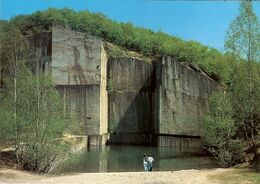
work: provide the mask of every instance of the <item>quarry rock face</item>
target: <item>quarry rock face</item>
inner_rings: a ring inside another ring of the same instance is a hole
[[[101,77],[101,53],[103,45],[100,39],[84,35],[84,34],[66,29],[57,26],[53,26],[52,29],[52,77],[55,85],[61,85],[96,85],[100,84]]]
[[[153,68],[152,64],[146,63],[141,60],[132,58],[118,58],[114,59],[110,59],[108,65],[108,81],[109,99],[109,121],[110,143],[121,143],[140,144],[149,143],[151,131],[153,127],[152,110],[152,87],[153,83],[152,78],[153,72]]]
[[[182,64],[178,62],[173,58],[167,57],[163,57],[161,61],[157,65],[157,70],[156,74],[157,78],[156,93],[155,97],[156,103],[155,107],[156,113],[155,113],[158,123],[156,123],[158,132],[160,136],[158,138],[158,144],[164,145],[171,144],[177,145],[186,144],[196,145],[196,139],[193,139],[200,136],[202,132],[203,120],[208,111],[208,99],[217,86],[217,82],[216,82],[203,73],[195,70],[187,65]],[[171,137],[174,136],[182,136],[188,138],[183,142],[177,139]],[[178,143],[174,143],[176,139]]]
[[[51,31],[47,37],[49,41],[38,41],[37,48],[43,53],[49,53],[48,56],[42,54],[42,71],[50,74],[64,102],[64,110],[69,118],[75,116],[83,128],[88,140],[88,145],[100,145],[108,143],[115,144],[140,144],[164,146],[180,146],[191,145],[199,146],[203,118],[208,110],[208,98],[217,87],[218,84],[204,73],[186,65],[179,63],[172,58],[167,57],[163,57],[152,64],[140,59],[130,57],[114,58],[108,57],[102,40],[58,26],[52,26]]]
[[[180,64],[172,58],[165,58],[165,56],[162,60],[158,69],[160,72],[156,73],[160,76],[159,82],[157,86],[159,91],[159,117],[160,121],[159,126],[159,132],[163,134],[183,135],[192,136],[200,136],[201,134],[202,123],[204,116],[208,110],[208,98],[212,93],[216,86],[216,82],[212,80],[207,76],[195,71],[187,66]]]
[[[102,40],[92,37],[87,36],[81,33],[72,31],[58,26],[52,26],[52,69],[51,74],[55,85],[64,101],[64,109],[69,117],[75,116],[84,130],[84,134],[88,135],[89,140],[88,144],[93,145],[100,144],[104,144],[106,140],[102,135],[107,134],[108,121],[107,116],[108,104],[106,86],[107,60],[106,53],[104,49]]]

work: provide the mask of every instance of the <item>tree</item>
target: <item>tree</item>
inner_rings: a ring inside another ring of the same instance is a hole
[[[260,144],[256,142],[259,138],[259,124],[260,119],[259,98],[260,88],[259,77],[260,79],[259,65],[258,61],[260,61],[260,26],[256,16],[253,10],[252,1],[248,0],[243,0],[240,5],[240,13],[230,25],[227,35],[225,43],[225,48],[227,52],[235,55],[239,59],[244,62],[232,67],[235,67],[233,74],[230,78],[229,89],[228,88],[233,106],[234,110],[235,108],[234,115],[235,121],[238,128],[238,134],[240,134],[241,139],[245,141],[246,145],[247,143],[255,155]]]
[[[259,142],[258,142],[260,134],[260,126],[259,128],[260,120],[260,64],[256,62],[250,62],[251,66],[248,66],[249,62],[240,62],[233,66],[233,71],[230,78],[228,88],[228,92],[231,97],[231,101],[234,108],[234,116],[236,124],[238,128],[238,133],[240,138],[244,140],[246,144],[249,144],[249,146],[256,150],[257,144],[259,148]],[[248,68],[250,67],[250,73],[248,73]]]
[[[236,55],[242,59],[248,61],[260,61],[260,27],[256,14],[254,13],[251,0],[245,0],[241,2],[240,7],[240,13],[230,25],[228,30],[225,42],[225,47],[226,51],[232,53]]]
[[[14,26],[9,29],[1,39],[1,58],[3,58],[6,64],[5,67],[9,72],[4,79],[4,91],[2,94],[0,116],[0,143],[4,143],[8,141],[12,143],[17,157],[17,162],[23,167],[30,170],[34,170],[40,172],[45,172],[49,170],[53,162],[58,158],[67,153],[68,144],[63,139],[63,133],[67,132],[75,121],[66,119],[63,107],[63,103],[58,93],[52,83],[50,76],[39,72],[39,64],[38,64],[40,56],[33,52],[34,49],[31,46],[27,38]],[[36,74],[33,73],[27,66],[34,65],[33,62],[36,62]],[[72,127],[76,129],[78,127]]]
[[[230,166],[235,164],[240,161],[241,156],[240,141],[236,137],[236,130],[235,121],[233,118],[233,111],[231,102],[229,97],[226,93],[219,91],[221,92],[216,92],[211,96],[209,106],[210,113],[208,115],[205,120],[203,135],[203,139],[208,149],[218,160],[220,165],[225,166]]]
[[[12,88],[13,95],[12,96],[14,105],[12,107],[12,111],[11,109],[12,115],[9,116],[13,118],[13,121],[12,126],[14,127],[13,131],[15,134],[15,152],[17,152],[19,148],[19,143],[17,142],[19,139],[20,134],[19,132],[19,128],[17,120],[17,84],[19,69],[21,64],[25,63],[26,59],[30,58],[32,56],[31,53],[31,48],[29,42],[24,37],[22,33],[15,26],[11,25],[5,28],[7,29],[4,31],[2,31],[1,38],[1,66],[3,62],[3,67],[5,67],[5,69],[9,71],[9,75],[8,75],[13,82],[12,83],[13,87]],[[17,160],[19,161],[18,153],[17,156]],[[9,124],[9,128],[10,126],[12,124]]]
[[[38,77],[25,67],[20,65],[17,75],[16,101],[14,101],[14,86],[12,80],[10,83],[6,83],[6,91],[2,109],[1,110],[1,131],[5,131],[8,130],[8,136],[4,137],[3,141],[9,140],[15,140],[16,144],[16,154],[19,158],[18,163],[22,165],[25,169],[34,170],[40,172],[46,172],[57,158],[63,155],[68,147],[62,139],[63,134],[67,129],[68,125],[68,121],[67,121],[63,111],[63,104],[58,93],[52,85],[51,79],[43,74],[39,74]],[[16,107],[16,126],[12,126],[14,123],[13,116],[9,116],[11,115],[15,105]]]
[[[253,10],[252,1],[246,0],[241,2],[240,7],[240,13],[230,25],[225,43],[226,51],[234,54],[242,60],[249,62],[244,65],[240,65],[245,69],[240,69],[240,73],[243,74],[243,78],[238,81],[232,85],[230,85],[234,88],[230,91],[236,91],[233,96],[241,100],[239,97],[243,96],[245,98],[244,102],[244,106],[248,108],[243,108],[244,110],[247,109],[247,113],[244,115],[248,118],[242,118],[244,122],[249,122],[250,126],[249,127],[251,136],[250,137],[253,144],[256,136],[254,134],[256,127],[254,116],[255,116],[254,111],[254,101],[256,100],[254,96],[255,92],[253,90],[259,88],[254,85],[260,85],[253,80],[260,75],[254,68],[255,64],[252,62],[260,61],[260,26],[256,16]],[[243,87],[249,90],[243,91],[239,86],[244,80],[246,85]],[[244,131],[248,131],[248,128],[244,128]],[[247,132],[245,132],[246,137],[248,140]],[[239,75],[238,72],[234,77],[234,78]],[[238,91],[234,89],[240,88]]]

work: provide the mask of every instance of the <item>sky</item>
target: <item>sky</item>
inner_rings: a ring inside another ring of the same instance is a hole
[[[86,10],[93,12],[98,12],[102,13],[111,19],[122,22],[131,22],[136,26],[152,29],[152,30],[165,32],[171,35],[179,37],[185,40],[194,40],[200,42],[205,45],[216,48],[223,52],[224,46],[225,35],[229,25],[234,18],[239,14],[239,1],[207,1],[185,0],[180,1],[170,0],[0,0],[0,19],[9,20],[13,17],[20,14],[30,14],[39,10],[45,10],[51,7],[54,8],[71,8],[77,11]],[[257,14],[259,22],[260,20],[260,1],[254,1],[253,4],[255,13]]]

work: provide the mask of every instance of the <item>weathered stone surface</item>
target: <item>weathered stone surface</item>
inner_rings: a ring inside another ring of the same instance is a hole
[[[57,26],[52,26],[52,45],[51,64],[52,68],[51,73],[54,82],[64,101],[64,109],[69,117],[75,116],[83,128],[86,135],[94,135],[89,138],[89,144],[104,144],[102,137],[98,137],[99,135],[106,134],[108,129],[108,114],[107,116],[108,106],[106,85],[107,80],[106,78],[107,72],[107,58],[106,53],[103,47],[103,42],[99,39],[92,37]]]
[[[107,85],[107,57],[106,52],[102,43],[101,52],[101,66],[100,85],[100,134],[106,134],[108,131],[108,100]]]
[[[136,143],[136,144],[149,142],[149,137],[147,140],[146,136],[150,134],[153,127],[152,110],[152,83],[151,79],[153,72],[153,67],[152,65],[136,59],[130,58],[119,58],[117,59],[109,59],[109,68],[108,72],[109,84],[108,88],[110,92],[109,93],[109,132],[113,134],[110,138],[110,142],[117,143]]]
[[[38,72],[47,74],[51,74],[52,65],[51,64],[52,46],[52,34],[50,30],[49,32],[45,32],[34,35],[29,38],[30,42],[35,50],[35,59],[32,60],[30,64],[32,71],[32,72],[36,73],[37,69],[37,63],[38,65]]]
[[[208,98],[216,87],[217,87],[217,83],[205,75],[177,62],[173,59],[164,57],[161,62],[157,67],[157,75],[158,81],[156,98],[159,98],[157,102],[159,107],[157,107],[158,113],[155,114],[159,116],[157,119],[158,121],[158,133],[161,134],[179,135],[188,136],[201,136],[201,125],[204,116],[208,110]]]
[[[109,98],[109,129],[111,133],[118,133],[116,134],[123,133],[144,133],[149,134],[151,130],[152,123],[152,119],[151,112],[152,114],[151,101],[151,93],[147,92],[128,92],[120,93],[114,92],[110,93]]]
[[[200,139],[196,138],[184,137],[166,136],[158,136],[158,141],[157,145],[161,146],[165,146],[174,147],[183,148],[183,151],[189,151],[189,148],[193,147],[200,148],[201,148],[202,151],[202,144]]]
[[[109,86],[110,90],[115,91],[123,92],[126,91],[139,91],[142,89],[146,89],[151,88],[152,84],[151,77],[152,77],[153,67],[152,65],[141,60],[140,60],[132,58],[123,57],[125,58],[121,58],[111,59],[109,60],[108,73],[108,79],[110,82]]]
[[[87,36],[81,33],[77,32],[57,26],[53,26],[52,29],[52,76],[53,80],[56,85],[79,85],[96,84],[100,84],[101,60],[102,40],[93,37]]]
[[[100,87],[97,85],[91,85],[87,86],[83,85],[73,85],[69,86],[67,85],[61,86],[63,85],[59,85],[55,88],[57,88],[64,102],[64,109],[67,114],[68,118],[73,116],[77,118],[80,124],[83,128],[85,133],[88,135],[96,135],[100,134]]]

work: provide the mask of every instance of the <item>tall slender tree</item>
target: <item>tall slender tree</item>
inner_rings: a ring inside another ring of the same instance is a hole
[[[19,30],[13,26],[10,26],[6,32],[4,33],[6,34],[1,35],[1,52],[0,50],[1,55],[1,59],[2,59],[6,62],[5,67],[7,67],[12,80],[13,80],[13,100],[14,104],[12,110],[12,115],[14,128],[15,136],[15,149],[16,153],[19,148],[19,144],[18,142],[20,134],[19,124],[17,116],[17,100],[18,96],[17,91],[18,91],[17,87],[17,83],[19,72],[20,66],[24,64],[26,62],[26,58],[30,58],[31,54],[30,47],[28,41],[27,41]],[[18,153],[17,155],[17,159],[19,160]]]
[[[25,36],[15,27],[11,27],[9,31],[2,33],[1,38],[0,51],[1,59],[4,59],[4,66],[8,72],[4,79],[4,89],[1,93],[0,110],[0,144],[4,144],[8,143],[14,146],[18,164],[27,169],[34,170],[40,172],[47,172],[51,167],[54,161],[63,156],[69,151],[68,142],[64,141],[63,133],[71,131],[71,127],[77,129],[74,119],[67,120],[63,108],[63,103],[58,93],[52,83],[51,77],[41,72],[40,64],[40,49],[35,49],[29,40],[30,38]],[[35,66],[36,73],[31,71],[31,66]]]
[[[242,132],[244,132],[244,139],[247,140],[250,146],[255,147],[256,143],[255,141],[259,138],[259,130],[258,126],[259,122],[258,117],[260,116],[260,112],[258,107],[259,103],[257,103],[259,100],[257,93],[259,93],[259,82],[255,79],[259,78],[260,74],[256,68],[257,66],[255,62],[260,61],[260,25],[257,18],[256,14],[254,13],[252,1],[250,0],[243,0],[240,5],[240,12],[239,14],[230,25],[225,42],[225,48],[227,52],[235,55],[241,60],[246,62],[241,65],[234,76],[232,76],[231,83],[229,90],[231,93],[233,105],[236,112],[235,114],[237,125],[241,127]]]
[[[232,53],[236,55],[242,59],[248,61],[260,61],[260,26],[256,15],[254,12],[251,0],[245,0],[241,2],[240,7],[240,13],[234,20],[230,25],[227,34],[225,42],[225,47],[226,51]]]

